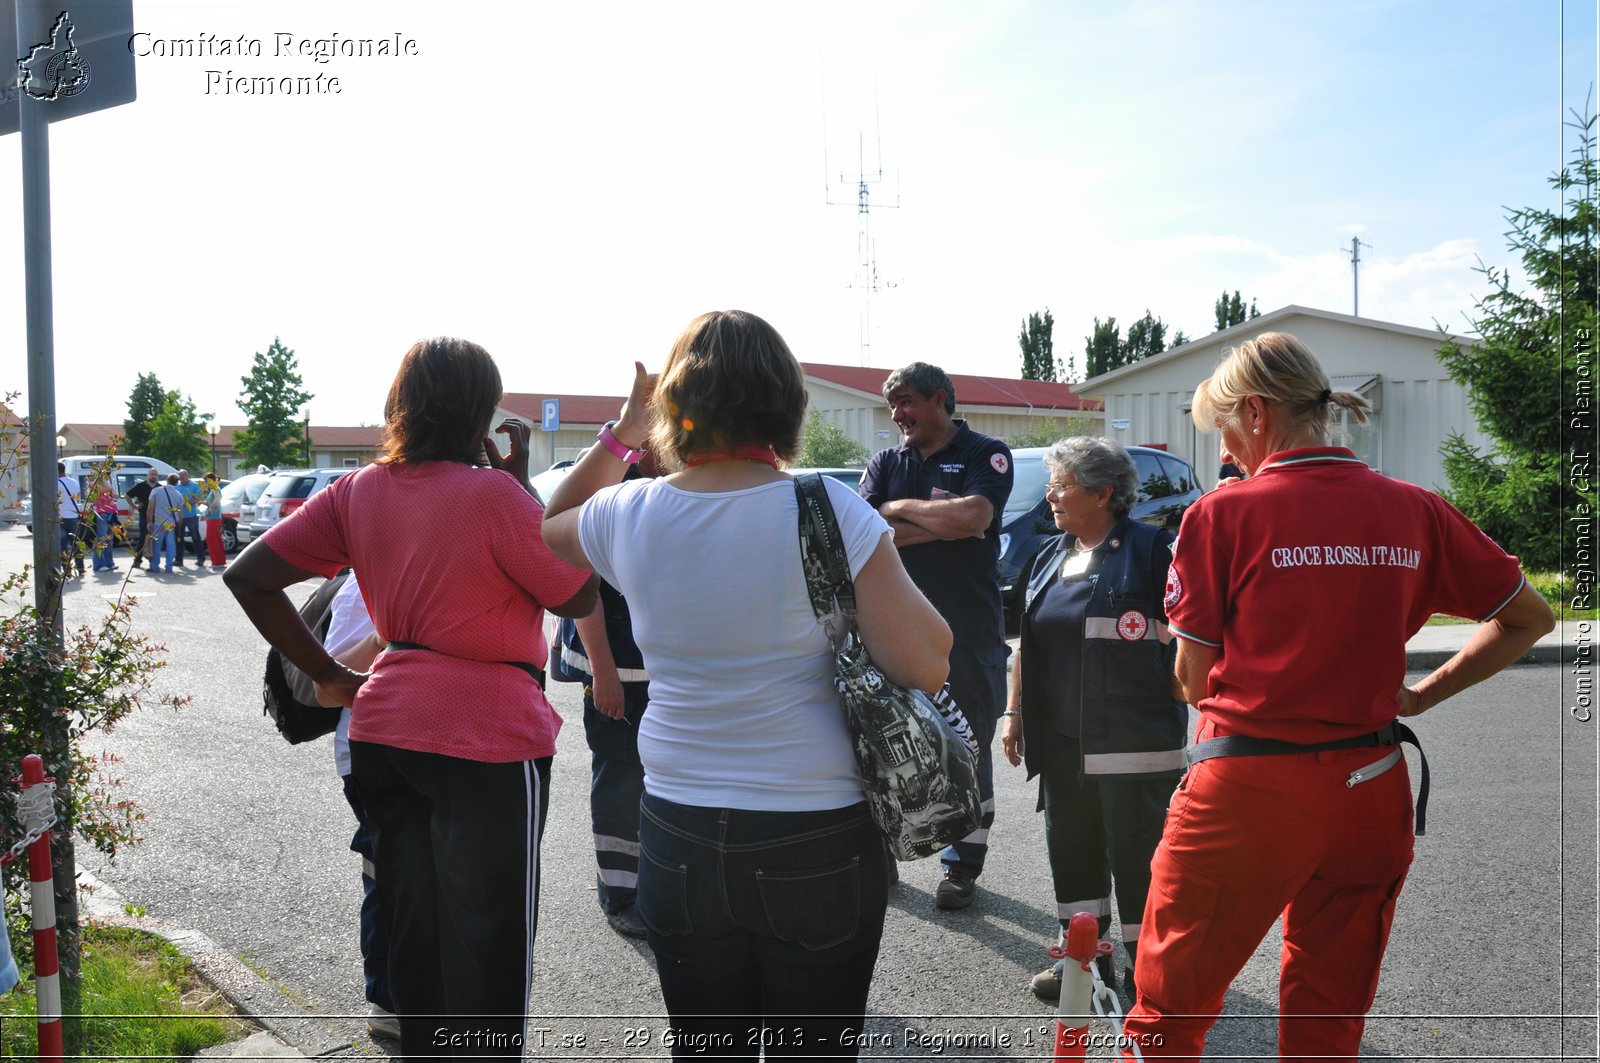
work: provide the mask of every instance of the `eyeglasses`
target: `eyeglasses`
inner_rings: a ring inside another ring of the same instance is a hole
[[[1072,489],[1088,490],[1083,485],[1075,483],[1062,483],[1050,482],[1047,486],[1045,493],[1047,498],[1064,496]]]

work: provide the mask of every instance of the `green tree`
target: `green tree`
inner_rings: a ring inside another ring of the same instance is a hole
[[[1166,350],[1165,335],[1167,326],[1147,309],[1144,316],[1129,326],[1126,340],[1123,346],[1123,364],[1130,364]]]
[[[1007,437],[1006,442],[1009,447],[1016,448],[1049,446],[1064,438],[1094,433],[1095,422],[1089,417],[1075,415],[1066,418],[1034,419],[1022,430]]]
[[[1042,315],[1032,312],[1025,320],[1019,335],[1022,363],[1021,379],[1055,381],[1058,377],[1060,368],[1053,354],[1053,316],[1047,307]]]
[[[1122,366],[1123,345],[1119,328],[1114,317],[1109,318],[1103,325],[1097,316],[1094,321],[1093,334],[1085,339],[1085,376],[1090,379]]]
[[[139,374],[127,404],[128,416],[123,423],[123,443],[120,450],[125,453],[149,455],[151,424],[166,403],[166,394],[155,373]]]
[[[162,408],[148,424],[148,454],[175,466],[197,470],[206,466],[209,455],[204,423],[213,417],[211,413],[198,414],[193,401],[174,390],[166,392]]]
[[[1238,290],[1235,290],[1230,297],[1225,290],[1214,305],[1216,332],[1260,316],[1255,299],[1251,300],[1247,313]]]
[[[1172,338],[1169,349],[1179,347],[1189,342],[1189,338],[1181,329],[1177,329]]]
[[[248,464],[262,464],[272,467],[298,463],[309,446],[298,413],[315,395],[304,390],[293,350],[286,348],[276,336],[266,353],[255,352],[252,372],[242,379],[243,391],[239,405],[248,418],[248,427],[235,433],[235,447]]]
[[[866,448],[843,432],[839,427],[823,419],[819,411],[812,409],[809,414],[802,433],[801,447],[793,464],[802,467],[844,467],[864,464],[870,456]]]
[[[1568,126],[1579,134],[1570,164],[1548,179],[1562,199],[1562,209],[1524,208],[1509,211],[1508,249],[1520,256],[1525,287],[1513,288],[1509,270],[1479,264],[1490,293],[1476,301],[1472,328],[1481,340],[1463,345],[1447,337],[1438,354],[1452,378],[1468,389],[1472,410],[1495,446],[1482,453],[1455,433],[1441,446],[1450,500],[1529,569],[1556,569],[1560,566],[1563,529],[1580,526],[1573,520],[1595,512],[1596,497],[1591,476],[1563,476],[1566,456],[1592,461],[1594,421],[1591,391],[1580,397],[1579,385],[1592,389],[1592,375],[1573,372],[1567,358],[1590,359],[1597,323],[1598,234],[1595,115],[1575,113]]]

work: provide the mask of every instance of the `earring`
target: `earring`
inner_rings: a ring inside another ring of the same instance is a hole
[[[1252,430],[1252,434],[1259,435],[1260,433],[1260,428],[1255,426]]]

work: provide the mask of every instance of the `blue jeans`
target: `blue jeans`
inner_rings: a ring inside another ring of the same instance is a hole
[[[196,565],[203,567],[206,553],[199,518],[195,516],[187,516],[183,518],[181,535],[187,537],[189,547],[193,555]],[[182,543],[180,542],[179,554],[181,564]]]
[[[957,646],[951,650],[949,682],[952,694],[968,720],[978,744],[977,777],[983,817],[979,829],[945,848],[939,856],[947,871],[975,880],[982,871],[987,854],[989,833],[994,820],[994,798],[991,747],[1000,711],[1005,702],[1007,648],[1002,644],[991,647]]]
[[[162,556],[166,557],[166,570],[171,571],[179,555],[178,543],[175,529],[170,528],[158,532],[151,564],[152,570],[160,568]]]
[[[857,1053],[846,1034],[860,1032],[888,903],[884,844],[863,803],[840,809],[808,812],[763,812],[680,805],[646,793],[641,804],[637,910],[646,924],[674,1037],[673,1057],[708,1055],[755,1060],[764,1048],[768,1058],[813,1054],[852,1059]]]
[[[95,571],[110,570],[115,568],[113,557],[111,522],[107,516],[97,512],[95,516],[96,535],[93,567]]]
[[[600,906],[607,914],[620,912],[635,904],[639,843],[639,803],[644,791],[643,769],[638,756],[637,728],[647,705],[647,696],[624,696],[624,721],[606,717],[595,709],[591,698],[585,695],[583,721],[586,740],[592,756],[590,797],[592,830],[597,861],[597,895]]]

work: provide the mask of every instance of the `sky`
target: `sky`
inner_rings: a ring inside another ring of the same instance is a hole
[[[314,425],[376,424],[399,357],[416,338],[452,333],[483,343],[497,359],[508,392],[624,394],[636,359],[655,369],[689,319],[708,309],[742,308],[769,319],[802,361],[894,367],[920,358],[959,373],[1017,375],[1022,319],[1049,307],[1059,356],[1078,355],[1096,317],[1129,323],[1148,310],[1194,339],[1212,331],[1216,296],[1236,289],[1266,312],[1291,303],[1347,313],[1352,309],[1351,237],[1361,239],[1361,315],[1469,333],[1480,262],[1508,266],[1506,208],[1558,205],[1547,181],[1572,147],[1563,108],[1582,110],[1596,78],[1595,0],[1330,0],[1322,3],[997,0],[525,3],[328,0],[312,3],[134,1],[137,101],[52,125],[50,133],[57,422],[120,422],[138,373],[151,372],[225,423],[240,423],[241,379],[276,337],[297,354]],[[0,136],[0,305],[1,391],[26,390],[20,137]],[[416,44],[400,57],[298,55],[299,41],[396,38]],[[228,78],[312,77],[338,78],[339,92],[249,95]],[[261,55],[183,55],[206,37],[260,42]],[[869,250],[861,251],[858,177],[870,177]]]

